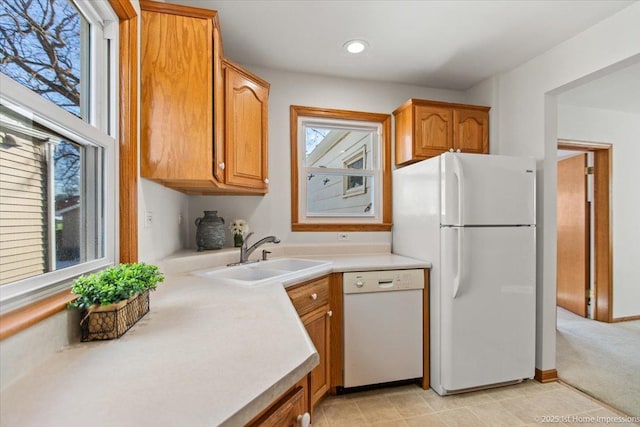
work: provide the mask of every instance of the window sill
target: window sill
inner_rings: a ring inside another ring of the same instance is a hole
[[[355,232],[374,231],[391,231],[392,225],[391,223],[373,223],[369,224],[357,223],[301,223],[295,222],[291,224],[292,231],[307,231],[314,232],[337,231],[351,231]]]
[[[75,299],[76,295],[72,294],[68,289],[40,300],[24,307],[15,310],[0,316],[0,341],[1,341],[51,316],[66,309],[67,304]]]

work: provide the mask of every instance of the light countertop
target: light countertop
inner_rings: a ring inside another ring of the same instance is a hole
[[[378,253],[369,255],[307,256],[303,258],[324,259],[331,263],[312,272],[254,287],[241,286],[181,272],[168,273],[165,280],[151,296],[150,312],[120,338],[115,340],[74,344],[53,355],[49,360],[3,391],[0,397],[1,426],[83,425],[102,426],[188,426],[243,425],[309,372],[318,364],[318,355],[286,293],[285,286],[333,272],[391,269],[428,268],[429,263],[395,255]],[[185,257],[183,263],[194,263]]]

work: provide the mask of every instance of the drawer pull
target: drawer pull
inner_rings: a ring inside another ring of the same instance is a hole
[[[310,294],[312,295],[310,296],[312,300],[317,300],[318,296],[317,293],[312,293],[314,294]]]
[[[332,314],[332,310],[331,310],[327,312],[328,317],[332,317],[333,313]]]

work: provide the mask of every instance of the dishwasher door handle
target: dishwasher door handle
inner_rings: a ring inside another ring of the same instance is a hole
[[[393,280],[381,280],[383,281],[378,281],[378,287],[384,289],[389,289],[394,287],[394,283]]]

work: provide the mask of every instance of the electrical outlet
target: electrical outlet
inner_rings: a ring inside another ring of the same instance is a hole
[[[144,228],[150,228],[152,227],[153,219],[153,215],[152,211],[145,211]]]
[[[344,232],[342,233],[338,233],[337,238],[340,241],[346,241],[350,240],[350,237],[348,233],[344,233]]]

